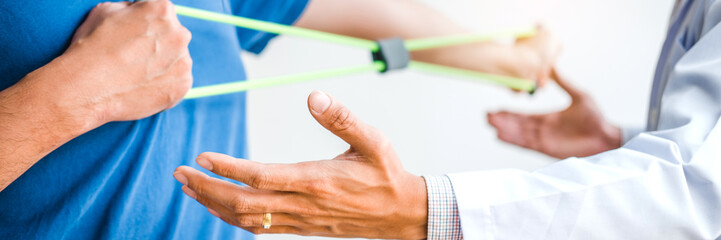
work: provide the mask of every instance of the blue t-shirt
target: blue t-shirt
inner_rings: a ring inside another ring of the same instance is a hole
[[[142,120],[108,123],[67,143],[41,160],[8,187],[0,193],[0,239],[56,239],[157,238],[206,239],[252,239],[251,235],[216,218],[207,212],[206,208],[184,195],[172,175],[175,168],[181,165],[197,166],[193,158],[205,151],[219,152],[241,157],[247,156],[245,118],[245,94],[237,94],[184,101],[174,108]],[[99,0],[83,0],[61,1],[54,0],[14,1],[0,1],[0,90],[11,86],[30,72],[46,64],[65,51],[75,30]],[[194,34],[189,47],[193,62],[194,87],[246,79],[239,53],[242,49],[257,53],[262,50],[273,35],[180,16],[180,22]],[[301,14],[308,0],[174,0],[176,4],[288,24],[292,24]]]

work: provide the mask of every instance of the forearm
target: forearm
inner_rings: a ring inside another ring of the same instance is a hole
[[[392,37],[401,37],[405,39],[409,39],[444,36],[463,34],[472,32],[453,21],[439,12],[417,1],[411,0],[312,0],[302,18],[298,21],[297,25],[303,27],[357,37],[368,39],[380,39]],[[411,57],[415,60],[493,73],[508,74],[527,76],[531,73],[519,72],[525,70],[519,68],[518,59],[532,59],[533,55],[532,51],[520,51],[511,45],[500,44],[493,42],[484,42],[459,46],[413,52]]]
[[[0,192],[4,189],[42,158],[63,144],[85,132],[99,125],[96,117],[84,109],[72,109],[69,99],[78,96],[68,96],[65,92],[49,83],[56,82],[63,78],[69,77],[59,60],[55,60],[46,66],[31,73],[16,84],[0,92]]]
[[[136,120],[150,116],[178,104],[192,85],[192,62],[188,50],[191,33],[179,23],[170,1],[148,1],[132,5],[128,2],[106,3],[97,5],[78,29],[69,47],[63,54],[46,65],[29,74],[13,86],[0,92],[0,192],[42,158],[68,141],[107,122]]]
[[[302,27],[310,28],[368,39],[376,39],[392,37],[415,38],[441,36],[470,32],[468,30],[455,23],[440,13],[414,0],[312,0],[297,24]]]

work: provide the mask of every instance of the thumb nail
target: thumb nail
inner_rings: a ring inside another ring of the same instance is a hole
[[[317,114],[322,114],[329,106],[331,101],[328,95],[323,92],[319,91],[315,91],[311,93],[309,101],[311,109],[311,110]]]

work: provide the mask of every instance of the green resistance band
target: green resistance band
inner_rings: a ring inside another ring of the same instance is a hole
[[[284,76],[267,78],[259,80],[234,82],[201,87],[191,89],[185,97],[185,99],[192,99],[239,92],[249,90],[288,84],[341,76],[372,71],[378,71],[386,67],[384,62],[374,62],[373,64],[343,68],[328,70],[306,73]]]
[[[239,27],[277,34],[290,35],[308,38],[355,47],[363,48],[375,53],[380,50],[379,42],[308,29],[213,12],[184,6],[176,5],[175,8],[178,15],[233,25]],[[221,95],[235,93],[255,89],[303,82],[366,72],[385,72],[387,67],[386,63],[382,61],[376,61],[371,64],[298,74],[245,81],[240,81],[214,85],[192,88],[187,94],[184,99],[191,99]],[[407,40],[403,42],[405,49],[410,52],[486,41],[504,37],[527,37],[535,34],[535,28],[525,28],[487,34],[476,34]],[[528,80],[499,75],[491,74],[416,61],[412,61],[407,65],[411,68],[432,73],[451,75],[493,83],[517,90],[533,93],[536,87],[534,82]]]

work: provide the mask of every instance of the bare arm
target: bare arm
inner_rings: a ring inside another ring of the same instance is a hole
[[[472,31],[461,26],[435,10],[417,1],[411,0],[313,0],[297,24],[298,26],[369,39],[379,39],[391,37],[401,37],[407,39],[444,36],[467,33]],[[542,29],[536,37],[520,40],[515,45],[501,44],[493,42],[488,42],[415,52],[411,56],[417,60],[492,73],[510,75],[530,79],[546,80],[560,48],[557,43],[546,30]]]
[[[94,114],[86,109],[70,109],[63,103],[68,103],[67,99],[52,99],[57,92],[53,91],[42,84],[43,79],[64,78],[66,74],[56,66],[57,61],[29,75],[20,82],[0,93],[0,190],[4,189],[40,159],[64,143],[97,126],[100,122]]]
[[[86,21],[77,31],[71,45],[65,53],[51,62],[29,74],[14,85],[0,92],[0,191],[2,191],[43,157],[70,140],[107,122],[140,119],[171,107],[180,101],[192,84],[191,63],[187,48],[190,37],[189,32],[180,25],[168,0],[157,0],[130,6],[128,2],[99,4],[91,13]],[[155,48],[158,44],[164,48]]]

